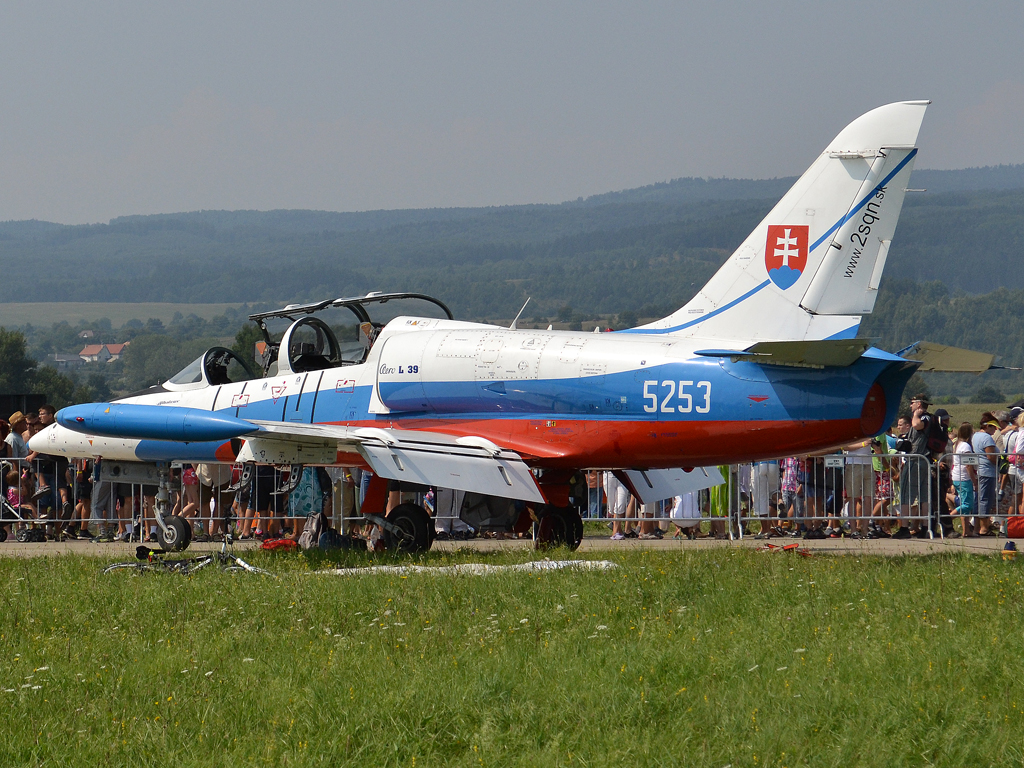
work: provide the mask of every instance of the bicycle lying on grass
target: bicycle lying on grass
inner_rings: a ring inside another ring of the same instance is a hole
[[[192,574],[215,563],[228,572],[237,572],[242,571],[261,575],[274,576],[271,572],[251,565],[241,559],[224,551],[214,552],[190,558],[165,558],[170,552],[163,550],[155,550],[145,546],[138,546],[136,553],[136,561],[111,564],[103,569],[103,574],[119,570],[133,570],[140,573],[150,572]]]

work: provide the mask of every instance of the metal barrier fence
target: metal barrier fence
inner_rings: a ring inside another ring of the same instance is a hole
[[[591,489],[584,520],[609,523],[614,532],[625,533],[630,526],[646,536],[677,529],[674,534],[738,539],[760,535],[854,536],[869,537],[908,526],[929,537],[945,537],[957,517],[964,521],[964,535],[993,530],[1010,515],[1024,514],[1024,465],[1019,470],[1013,456],[967,453],[947,454],[935,463],[924,456],[901,454],[838,454],[719,467],[726,483],[682,498],[643,506],[609,473],[603,473],[602,487]],[[3,498],[0,528],[7,536],[22,530],[40,530],[51,534],[85,525],[146,538],[155,533],[154,487],[138,484],[101,481],[91,462],[5,459],[0,484]],[[297,508],[293,493],[283,492],[280,470],[254,476],[252,489],[203,485],[188,465],[173,464],[171,508],[209,536],[222,535],[228,508],[241,537],[278,532],[288,519],[301,528],[306,512]],[[359,490],[345,470],[332,470],[328,515],[335,527],[344,532],[359,524]],[[427,505],[437,529],[452,533],[468,530],[453,502],[458,495],[440,488],[431,496],[405,494],[403,500]],[[248,502],[256,494],[255,508]]]
[[[966,451],[944,455],[936,465],[934,475],[936,492],[949,516],[961,519],[965,535],[974,535],[1005,526],[1008,517],[1024,514],[1024,495],[1021,481],[1024,474],[1024,467],[1018,468],[1016,464],[1024,464],[1015,454],[981,453]]]
[[[848,536],[868,538],[881,537],[900,527],[925,531],[929,537],[941,535],[935,514],[931,462],[927,457],[918,455],[873,453],[869,454],[835,454],[792,459],[781,462],[758,462],[736,467],[738,478],[733,514],[739,522],[740,537],[744,536],[750,523],[761,523],[761,533],[806,533],[809,538]]]

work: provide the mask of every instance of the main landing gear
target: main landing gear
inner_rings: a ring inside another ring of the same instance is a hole
[[[537,511],[538,520],[535,538],[535,549],[544,549],[557,546],[564,546],[573,551],[579,547],[583,538],[583,522],[579,512],[574,507],[559,507],[552,505],[545,505]]]
[[[367,521],[380,527],[383,532],[383,539],[386,549],[412,554],[417,554],[428,551],[433,544],[435,532],[433,521],[423,507],[412,503],[404,503],[391,510],[386,516],[364,513],[363,518]]]

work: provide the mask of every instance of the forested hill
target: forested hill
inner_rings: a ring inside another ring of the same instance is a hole
[[[798,178],[788,177],[764,180],[720,179],[687,177],[627,190],[596,195],[565,204],[591,206],[618,203],[651,202],[674,203],[713,200],[765,199],[779,199]],[[914,170],[912,182],[914,188],[922,188],[932,193],[992,190],[1024,189],[1024,164],[993,166],[955,170]]]
[[[0,252],[6,278],[0,286],[0,301],[55,301],[288,302],[382,290],[415,290],[436,294],[462,318],[512,317],[528,295],[533,297],[530,312],[549,317],[567,304],[584,313],[666,313],[688,300],[765,214],[792,181],[788,179],[761,181],[683,179],[557,205],[339,213],[308,211],[221,211],[122,217],[102,225],[68,226],[38,222],[0,223]],[[931,191],[910,194],[890,254],[887,277],[942,281],[953,290],[979,294],[1001,287],[1024,288],[1021,250],[1024,243],[1024,165],[998,168],[915,172],[911,185]]]

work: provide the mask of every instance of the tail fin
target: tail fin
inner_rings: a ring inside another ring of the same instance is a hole
[[[917,151],[915,143],[928,101],[908,101],[881,106],[854,120],[838,135],[706,285],[686,306],[668,317],[631,331],[635,333],[669,333],[703,338],[773,340],[844,338],[855,337],[862,315],[871,313]]]

